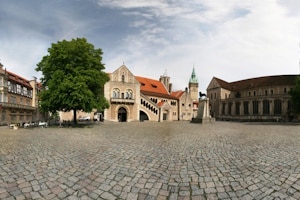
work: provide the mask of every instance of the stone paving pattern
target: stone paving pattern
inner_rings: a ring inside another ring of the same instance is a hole
[[[72,200],[81,199],[124,199],[169,200],[182,199],[186,200],[207,199],[300,199],[300,126],[245,124],[225,122],[217,122],[210,124],[192,124],[187,122],[157,123],[148,122],[116,123],[104,122],[89,128],[39,128],[14,130],[4,127],[0,128],[0,199],[68,199]]]

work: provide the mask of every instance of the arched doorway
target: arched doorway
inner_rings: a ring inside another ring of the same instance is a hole
[[[120,107],[122,108],[119,108],[118,113],[118,121],[121,122],[126,122],[127,120],[127,112],[125,108],[124,107]]]
[[[147,114],[143,111],[140,111],[140,121],[143,122],[145,120],[149,120],[149,118]]]

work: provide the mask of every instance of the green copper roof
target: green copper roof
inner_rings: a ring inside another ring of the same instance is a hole
[[[190,80],[188,81],[191,83],[198,83],[198,82],[195,71],[194,66],[193,69]]]

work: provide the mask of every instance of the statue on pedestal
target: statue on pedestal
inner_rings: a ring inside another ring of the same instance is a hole
[[[209,98],[206,97],[206,94],[199,92],[199,100],[197,116],[194,119],[193,117],[191,123],[202,123],[211,122],[211,117],[209,113]]]

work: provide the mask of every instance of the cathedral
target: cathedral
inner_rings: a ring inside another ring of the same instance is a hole
[[[169,76],[165,73],[157,80],[139,76],[135,76],[124,64],[113,72],[109,74],[111,80],[104,85],[104,95],[110,104],[110,107],[104,111],[104,119],[108,121],[122,122],[141,121],[154,121],[158,122],[169,121],[190,120],[196,116],[198,107],[198,82],[194,68],[189,81],[188,86],[185,90],[173,91]]]

